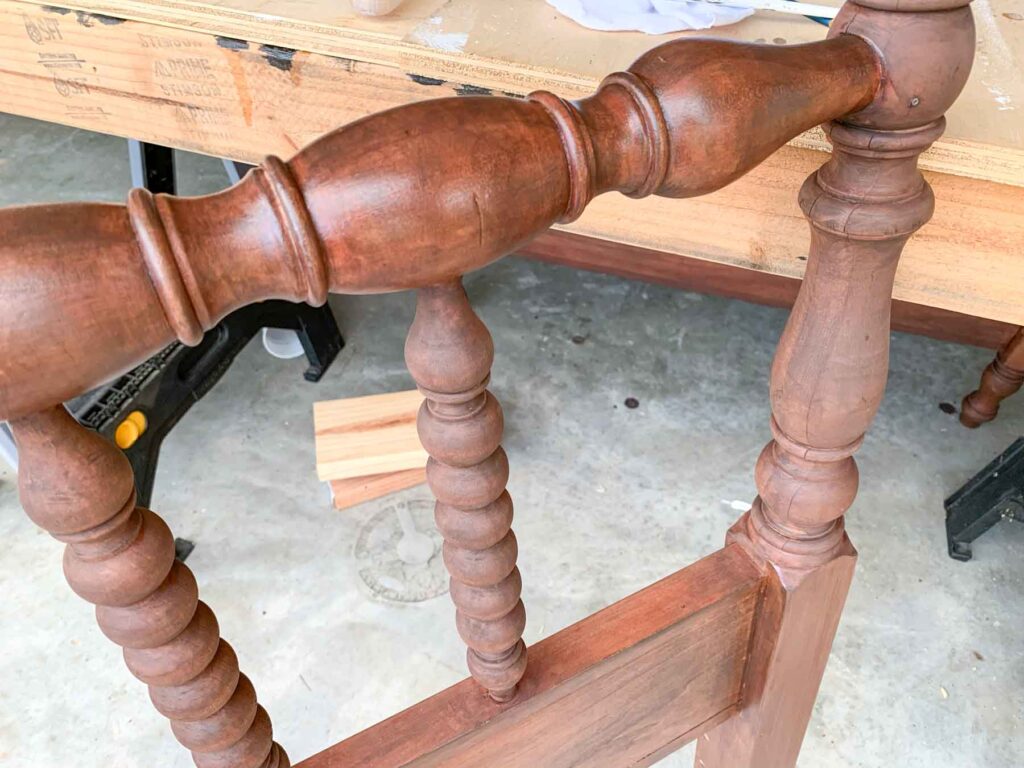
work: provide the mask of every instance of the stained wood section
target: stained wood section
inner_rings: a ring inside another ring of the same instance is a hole
[[[996,357],[983,372],[978,389],[967,395],[962,402],[960,420],[963,425],[969,428],[975,428],[994,419],[998,412],[1000,403],[1017,392],[1024,383],[1024,328],[1020,330],[1000,348]]]
[[[426,482],[426,467],[394,472],[346,479],[330,480],[334,509],[344,510],[362,503],[422,484]]]
[[[565,232],[553,230],[538,237],[519,250],[517,255],[561,265],[666,285],[676,288],[732,298],[769,306],[789,308],[795,302],[801,283],[798,279],[752,269],[747,269]],[[891,330],[997,350],[1019,333],[1019,326],[897,300],[892,305]]]
[[[498,703],[511,700],[528,663],[522,635],[526,624],[521,575],[517,566],[518,544],[512,529],[513,501],[506,489],[510,465],[501,444],[504,424],[503,412],[495,396],[487,389],[494,352],[491,334],[473,311],[460,279],[418,290],[415,317],[406,340],[405,355],[407,365],[425,399],[417,423],[420,439],[430,455],[426,476],[436,500],[435,521],[444,541],[442,558],[451,577],[449,593],[456,608],[456,627],[467,648],[467,663],[472,676]]]
[[[876,42],[894,87],[884,89],[868,109],[825,126],[836,148],[828,162],[805,181],[798,200],[813,229],[807,273],[778,345],[770,376],[771,439],[758,458],[754,474],[759,496],[727,538],[764,561],[770,574],[751,649],[741,714],[705,736],[696,749],[700,768],[793,768],[796,764],[854,570],[856,553],[845,533],[844,515],[854,502],[860,478],[854,456],[883,398],[888,374],[891,292],[903,246],[931,217],[936,202],[916,163],[918,155],[936,140],[946,126],[941,114],[956,100],[975,52],[974,26],[967,0],[926,0],[929,12],[911,13],[906,0],[862,0],[863,5],[848,3],[834,20],[829,37],[855,33]],[[905,93],[921,94],[909,103]]]
[[[301,763],[301,768],[394,768],[398,766],[462,768],[520,768],[524,766],[610,768],[648,765],[733,714],[740,697],[740,682],[763,578],[740,547],[730,546],[530,647],[530,663],[516,699],[506,706],[493,702],[469,679]]]
[[[251,162],[270,154],[290,156],[301,146],[330,129],[373,112],[429,98],[482,92],[471,80],[410,75],[414,70],[267,46],[258,41],[218,38],[193,31],[66,13],[11,0],[0,0],[0,110]],[[646,249],[795,278],[802,277],[809,240],[806,225],[792,193],[821,162],[821,153],[791,146],[783,148],[743,178],[717,192],[697,199],[624,201],[616,194],[595,199],[581,219],[567,227],[573,232]],[[1024,326],[1024,307],[1016,287],[1024,283],[1024,208],[1018,188],[941,173],[926,174],[939,202],[934,220],[906,248],[893,293],[898,300]],[[934,160],[934,152],[922,157],[922,167],[948,171],[954,167]],[[1024,173],[1010,170],[1003,182],[1021,183]],[[1012,167],[993,154],[988,165],[1005,169]],[[508,85],[510,93],[524,94],[532,85]],[[279,104],[289,104],[287,121],[280,118]],[[403,13],[422,6],[414,2],[403,5]]]
[[[424,397],[416,390],[319,402],[314,404],[314,426],[318,477],[322,480],[338,480],[410,470],[422,470],[428,457],[416,433],[416,417]]]
[[[197,768],[290,768],[287,754],[273,739],[271,722],[248,678],[241,672],[234,649],[220,637],[219,625],[210,607],[198,599],[198,583],[189,568],[175,558],[174,539],[165,522],[152,511],[137,506],[131,464],[117,446],[79,424],[60,406],[10,423],[21,455],[19,490],[24,510],[35,523],[65,544],[64,575],[75,594],[96,606],[96,620],[105,637],[121,647],[128,670],[149,687],[149,698],[158,712],[168,718],[176,739],[191,752]]]

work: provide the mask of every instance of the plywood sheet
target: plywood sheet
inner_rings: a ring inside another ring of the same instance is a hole
[[[613,33],[589,31],[566,19],[541,0],[408,0],[395,15],[376,18],[359,17],[344,0],[226,0],[216,3],[181,0],[67,0],[68,7],[156,24],[195,30],[248,41],[394,67],[411,74],[453,80],[463,84],[519,94],[542,88],[573,97],[590,93],[604,74],[625,67],[643,51],[674,37],[697,34],[774,44],[805,42],[823,38],[826,28],[801,17],[762,12],[737,24],[699,33],[653,36],[630,32]],[[1024,185],[1024,46],[1024,14],[1018,0],[975,0],[973,6],[979,33],[978,54],[972,77],[963,96],[950,112],[948,134],[936,144],[924,164],[931,169],[1008,184]],[[811,132],[796,140],[795,145],[825,150],[821,132]],[[43,5],[45,0],[25,0]]]

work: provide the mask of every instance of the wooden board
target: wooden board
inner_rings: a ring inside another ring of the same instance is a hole
[[[801,283],[799,279],[751,269],[746,269],[559,231],[549,231],[522,248],[517,255],[580,269],[584,269],[771,306],[789,308],[793,306]],[[898,331],[997,350],[1017,334],[1018,326],[899,300],[892,302],[891,329]]]
[[[332,494],[334,507],[340,511],[370,500],[377,499],[389,494],[425,483],[426,479],[425,467],[394,472],[346,479],[338,479],[329,481]]]
[[[428,457],[419,440],[416,429],[416,417],[424,397],[416,390],[402,392],[318,402],[314,404],[314,426],[318,477],[324,481],[345,479],[424,468]]]
[[[470,678],[299,764],[296,768],[380,768],[444,766],[448,768],[521,768],[525,766],[609,768],[649,765],[733,715],[739,703],[744,666],[762,582],[760,571],[738,546],[725,548],[529,648],[529,664],[516,699],[506,705],[495,704]]]
[[[396,13],[382,18],[366,18],[354,12],[345,0],[222,0],[216,3],[181,0],[71,0],[65,5],[84,11],[208,33],[300,51],[390,66],[408,73],[519,94],[542,88],[573,97],[589,94],[605,74],[622,68],[654,45],[685,34],[781,44],[813,41],[824,37],[826,28],[799,16],[761,12],[734,25],[698,32],[654,36],[630,32],[608,33],[583,29],[540,0],[409,0]],[[975,0],[973,5],[979,33],[979,53],[970,84],[950,114],[948,134],[922,159],[926,168],[1003,183],[1024,185],[1024,79],[1018,75],[1024,66],[1024,22],[1018,0]],[[798,138],[795,145],[821,149],[827,148],[819,131]],[[43,0],[29,0],[41,6],[51,6]]]
[[[59,12],[11,0],[0,0],[0,110],[241,160],[257,161],[271,152],[285,157],[326,130],[370,113],[416,100],[474,92],[460,83],[411,77],[400,69],[310,53],[283,51],[188,31]],[[716,193],[696,200],[626,200],[616,194],[599,197],[571,230],[605,240],[795,278],[802,277],[808,241],[807,226],[796,204],[796,193],[804,178],[821,163],[822,153],[786,146],[743,179]],[[937,196],[936,218],[909,243],[896,281],[895,296],[903,301],[1024,326],[1024,303],[1018,300],[1024,280],[1024,195],[1019,188],[940,173],[927,174]]]

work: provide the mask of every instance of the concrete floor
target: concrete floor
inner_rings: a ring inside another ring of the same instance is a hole
[[[726,529],[753,495],[752,466],[768,435],[767,372],[786,312],[509,258],[466,279],[468,291],[496,340],[493,388],[504,406],[528,618],[527,643],[542,638],[718,547]],[[315,400],[410,388],[401,350],[414,305],[409,294],[331,300],[349,344],[319,386],[302,381],[303,362],[271,359],[256,342],[170,436],[162,457],[153,506],[197,549],[188,560],[293,760],[303,758],[464,677],[463,654],[447,597],[402,605],[381,601],[363,586],[354,550],[362,527],[400,503],[420,510],[430,496],[423,486],[346,512],[335,512],[314,471],[311,406]],[[801,767],[1006,768],[1024,765],[1024,526],[1004,523],[976,544],[973,563],[954,563],[945,553],[942,500],[1021,433],[1024,395],[1009,402],[996,423],[971,433],[938,407],[972,388],[990,352],[895,333],[888,396],[860,455],[861,493],[848,518],[848,531],[861,552],[859,568],[803,750]],[[93,621],[92,608],[70,593],[61,575],[61,546],[31,525],[18,506],[13,472],[0,470],[0,628],[0,764],[10,768],[135,767],[183,768],[192,764]],[[129,182],[123,141],[0,115],[0,204],[75,199],[122,200]],[[218,163],[189,155],[180,161],[183,191],[206,192],[224,184]],[[693,763],[687,748],[661,764],[676,768]]]

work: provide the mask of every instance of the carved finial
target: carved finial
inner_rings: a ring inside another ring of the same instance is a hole
[[[427,467],[427,479],[437,499],[435,513],[438,527],[444,538],[444,559],[451,576],[451,595],[457,610],[457,629],[468,647],[467,660],[471,674],[500,703],[511,699],[526,668],[526,650],[521,638],[525,625],[525,610],[520,597],[522,583],[516,563],[517,547],[511,524],[513,513],[511,498],[505,489],[508,477],[508,461],[500,445],[503,426],[501,407],[486,389],[493,355],[492,338],[470,306],[460,280],[419,290],[415,319],[406,342],[406,363],[426,399],[418,418],[419,437],[431,457]]]
[[[197,768],[288,768],[287,754],[273,741],[269,717],[257,703],[254,687],[240,671],[234,651],[219,635],[218,623],[209,607],[198,600],[198,587],[190,569],[175,559],[173,538],[163,519],[147,509],[136,507],[132,470],[126,456],[101,437],[77,424],[62,406],[12,422],[21,457],[19,483],[22,503],[30,518],[65,544],[64,573],[74,592],[95,605],[98,624],[108,638],[124,648],[124,658],[132,674],[149,686],[151,700],[158,711],[170,719],[176,738],[192,752]]]

